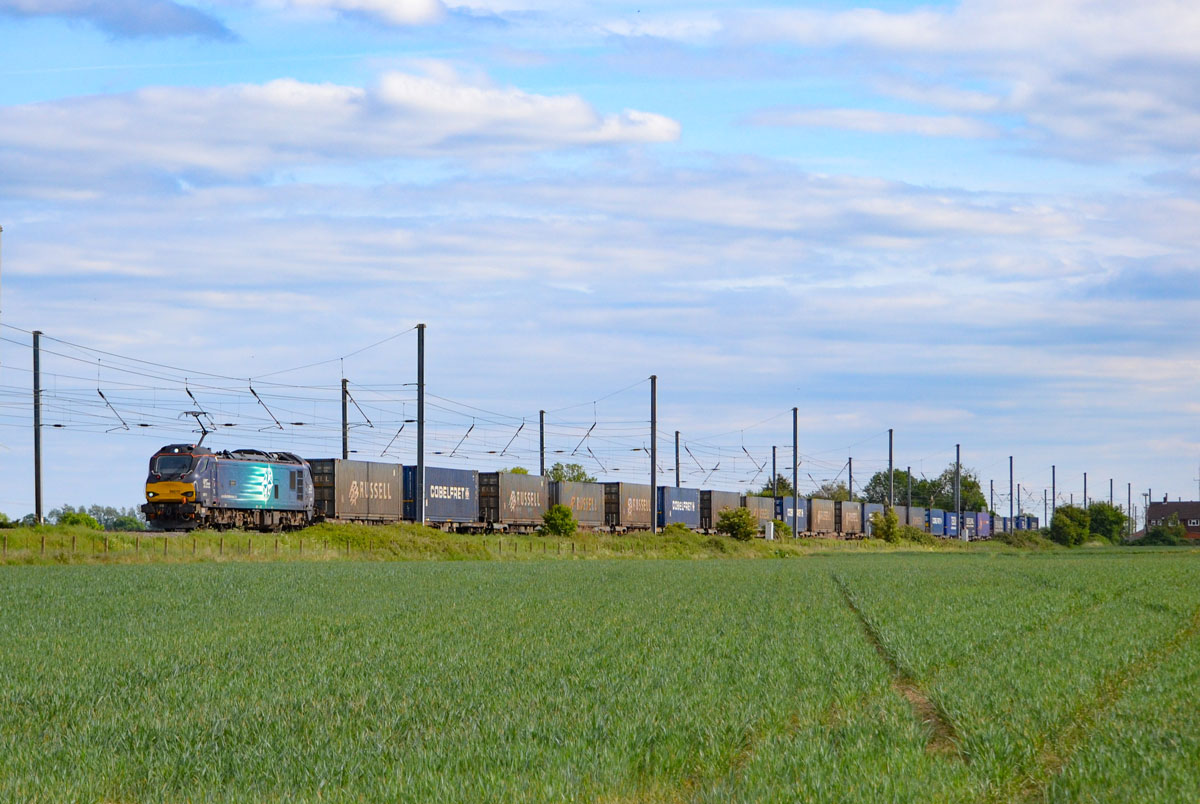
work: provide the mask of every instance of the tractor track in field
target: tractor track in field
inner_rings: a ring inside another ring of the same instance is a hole
[[[926,748],[930,753],[952,757],[965,762],[966,758],[959,748],[957,733],[953,724],[928,696],[920,684],[886,647],[880,635],[856,603],[845,580],[836,574],[830,574],[843,598],[844,602],[857,619],[867,639],[892,672],[892,689],[908,702],[918,720],[928,728],[930,732]]]
[[[1100,718],[1114,706],[1137,681],[1160,666],[1200,633],[1200,607],[1196,607],[1185,626],[1162,644],[1110,674],[1099,683],[1095,695],[1075,709],[1066,725],[1044,745],[1032,769],[1010,779],[990,801],[1019,802],[1031,802],[1044,800],[1047,789],[1057,775],[1063,771],[1077,749],[1087,738]]]

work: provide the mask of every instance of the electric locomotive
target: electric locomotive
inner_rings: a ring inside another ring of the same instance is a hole
[[[191,530],[197,528],[278,530],[302,527],[313,522],[314,488],[309,465],[301,458],[289,452],[267,452],[251,449],[216,452],[197,444],[172,444],[163,447],[151,458],[145,491],[147,502],[141,507],[150,527],[157,530]]]

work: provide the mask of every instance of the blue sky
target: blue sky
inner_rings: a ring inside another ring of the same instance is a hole
[[[1200,327],[1196,326],[1200,109],[1200,13],[1176,2],[786,3],[594,3],[499,0],[449,6],[433,0],[119,0],[0,0],[0,225],[4,225],[0,347],[0,511],[18,516],[32,509],[29,330],[46,332],[47,416],[45,504],[138,504],[146,457],[160,444],[192,438],[182,412],[200,405],[222,423],[214,447],[265,446],[321,458],[339,451],[337,387],[344,372],[362,409],[351,438],[358,457],[412,461],[413,333],[352,354],[423,321],[428,327],[431,465],[536,465],[536,411],[548,409],[551,459],[571,459],[612,480],[647,474],[646,376],[659,375],[662,470],[673,475],[673,430],[682,431],[684,484],[735,489],[758,483],[773,444],[790,467],[791,407],[800,407],[801,487],[840,476],[853,456],[856,483],[886,464],[886,429],[896,429],[896,463],[933,474],[952,460],[956,442],[1006,511],[1008,455],[1036,513],[1055,464],[1061,500],[1115,484],[1192,498],[1200,475]]]

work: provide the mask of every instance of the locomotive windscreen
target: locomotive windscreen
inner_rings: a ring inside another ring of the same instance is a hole
[[[193,456],[187,455],[161,455],[155,459],[152,471],[162,476],[177,475],[182,475],[189,471],[192,465]]]

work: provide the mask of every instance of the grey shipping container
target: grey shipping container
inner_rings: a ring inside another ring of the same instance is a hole
[[[793,531],[793,536],[808,532],[808,519],[807,514],[808,500],[801,497],[781,497],[776,499],[776,518],[786,523]],[[793,522],[793,512],[796,516]]]
[[[430,524],[452,523],[459,524],[479,522],[478,473],[474,470],[468,470],[432,467],[425,467],[424,497],[425,519]],[[404,466],[404,505],[405,519],[416,520],[416,466]]]
[[[772,521],[775,517],[775,502],[773,497],[765,497],[748,495],[741,498],[742,506],[748,508],[757,518],[760,529],[764,527],[766,523]]]
[[[604,526],[604,484],[588,482],[551,481],[549,485],[550,505],[563,505],[571,509],[579,525],[588,528],[596,528]]]
[[[869,536],[873,534],[872,514],[878,513],[881,517],[884,514],[885,506],[881,504],[869,503],[863,503],[863,532]]]
[[[609,527],[629,529],[649,529],[651,525],[651,489],[649,485],[626,483],[605,483],[605,524]]]
[[[909,508],[908,524],[924,532],[929,532],[929,524],[926,518],[927,512],[925,508],[913,506]]]
[[[836,528],[835,503],[829,500],[813,498],[809,499],[809,526],[812,533],[827,533],[834,532]]]
[[[837,517],[836,529],[840,534],[856,535],[862,533],[862,504],[857,502],[843,501],[836,504]]]
[[[548,491],[546,477],[504,472],[487,472],[479,474],[480,519],[486,523],[520,526],[540,526],[544,523],[543,516],[548,507]]]
[[[403,515],[403,466],[395,464],[338,459],[314,459],[309,461],[314,485],[315,509],[327,519],[387,522],[399,521]]]
[[[700,529],[705,530],[714,530],[719,512],[725,508],[734,509],[741,506],[741,495],[736,492],[709,490],[700,490]]]
[[[658,523],[661,528],[669,524],[678,523],[694,530],[699,528],[700,520],[700,494],[698,489],[681,488],[666,486],[658,488]]]

